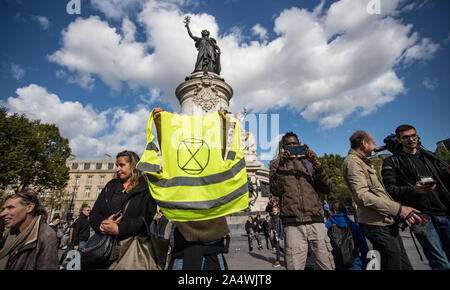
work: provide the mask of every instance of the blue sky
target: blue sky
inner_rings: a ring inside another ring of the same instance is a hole
[[[372,133],[377,145],[401,123],[410,123],[416,127],[425,147],[433,151],[437,141],[449,138],[450,35],[448,14],[450,6],[448,1],[379,0],[380,14],[368,13],[367,6],[372,0],[317,1],[307,0],[274,1],[268,0],[174,0],[168,1],[146,0],[81,0],[81,14],[68,14],[66,10],[67,0],[16,1],[0,0],[0,36],[0,104],[11,112],[24,113],[27,117],[59,125],[62,135],[68,138],[74,154],[80,157],[102,157],[104,152],[113,155],[124,149],[134,150],[140,155],[145,145],[145,127],[149,112],[157,105],[175,113],[180,109],[174,94],[175,89],[193,69],[196,56],[194,44],[187,34],[182,21],[186,15],[191,15],[191,28],[195,36],[203,29],[209,29],[222,49],[222,76],[234,89],[231,110],[236,113],[244,107],[258,119],[263,114],[279,116],[278,133],[293,131],[319,155],[326,153],[347,155],[350,135],[359,128]],[[273,152],[260,149],[264,142],[256,131],[252,131],[256,136],[258,152],[266,165]],[[267,136],[279,137],[269,130]]]

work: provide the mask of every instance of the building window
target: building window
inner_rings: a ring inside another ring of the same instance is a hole
[[[79,163],[75,162],[73,163],[72,164],[72,169],[75,170],[78,168],[78,164]]]
[[[97,197],[99,196],[102,190],[102,188],[98,188]]]
[[[91,188],[87,187],[85,191],[85,198],[89,198],[90,196],[90,194]]]
[[[114,163],[108,163],[108,169],[113,169],[114,167]]]
[[[90,163],[85,163],[84,166],[84,170],[89,170],[90,168]]]
[[[76,198],[77,196],[77,194],[78,188],[75,187],[73,191],[73,197]]]
[[[92,184],[92,180],[93,176],[88,176],[88,184]]]
[[[104,184],[105,176],[100,176],[100,184]]]
[[[76,176],[75,179],[75,185],[79,185],[80,177],[81,176]]]
[[[99,170],[102,168],[102,163],[96,163],[96,169]]]

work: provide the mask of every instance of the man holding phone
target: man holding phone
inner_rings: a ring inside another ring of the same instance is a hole
[[[412,226],[411,228],[422,246],[424,253],[428,260],[432,269],[441,270],[450,270],[450,195],[449,191],[450,185],[449,171],[450,167],[432,153],[420,147],[419,138],[414,127],[410,125],[402,125],[396,128],[397,141],[402,145],[402,151],[384,160],[382,169],[383,181],[387,190],[396,201],[420,210],[424,218],[420,226]]]
[[[331,250],[332,249],[324,222],[324,211],[318,193],[328,194],[331,190],[331,182],[318,160],[316,154],[305,145],[301,145],[296,134],[289,132],[283,136],[280,146],[283,150],[278,157],[270,162],[270,189],[272,194],[280,198],[281,216],[285,238],[285,262],[288,270],[301,270],[305,268],[308,250],[312,251],[312,257],[316,269],[333,270],[335,266]]]

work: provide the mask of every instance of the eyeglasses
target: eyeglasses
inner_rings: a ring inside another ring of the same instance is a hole
[[[417,138],[417,134],[413,134],[411,135],[405,135],[401,137],[402,140],[406,140],[410,139],[410,138],[414,140],[415,139]]]

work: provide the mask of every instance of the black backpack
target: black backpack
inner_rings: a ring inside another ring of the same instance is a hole
[[[336,265],[339,265],[345,268],[349,268],[354,266],[355,252],[352,233],[350,228],[348,225],[343,228],[338,227],[337,225],[333,224],[329,230],[328,233],[333,249],[332,252]]]

